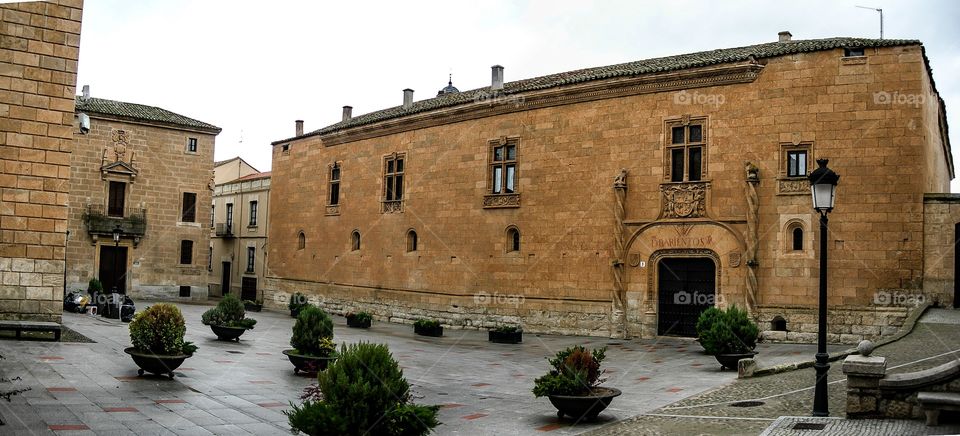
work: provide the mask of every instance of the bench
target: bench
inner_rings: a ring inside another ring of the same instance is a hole
[[[917,399],[921,405],[926,415],[926,425],[931,426],[938,426],[939,415],[941,410],[960,411],[960,393],[948,392],[918,392]]]
[[[60,341],[62,328],[60,324],[52,322],[36,321],[22,321],[0,320],[0,331],[16,331],[16,339],[21,339],[21,331],[44,332],[50,332],[54,333],[54,341]]]

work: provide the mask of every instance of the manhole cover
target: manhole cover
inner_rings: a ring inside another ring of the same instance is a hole
[[[755,407],[760,406],[765,404],[764,402],[760,401],[743,401],[739,402],[736,402],[731,404],[731,406],[736,407]]]
[[[792,429],[797,430],[823,430],[827,424],[821,423],[817,423],[802,422],[794,424]]]

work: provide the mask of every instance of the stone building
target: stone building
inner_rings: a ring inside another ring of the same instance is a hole
[[[70,159],[74,148],[73,131],[74,98],[83,6],[82,0],[55,0],[43,2],[7,3],[0,5],[0,278],[0,319],[21,319],[59,322],[61,318],[65,244],[67,227],[68,182],[71,176]]]
[[[401,322],[428,315],[455,327],[482,328],[501,323],[522,323],[527,331],[620,336],[692,335],[696,316],[709,305],[745,305],[772,339],[815,341],[818,279],[818,218],[812,207],[807,177],[821,157],[842,176],[829,234],[830,341],[848,342],[895,332],[919,300],[953,303],[953,288],[925,286],[932,260],[925,258],[941,234],[925,232],[925,193],[947,192],[954,172],[943,104],[920,41],[847,38],[796,40],[783,31],[777,42],[631,62],[505,83],[503,67],[493,66],[491,86],[462,92],[455,89],[418,102],[407,89],[401,105],[355,117],[347,106],[341,122],[304,134],[299,121],[295,137],[274,142],[267,302],[278,301],[296,290],[316,294],[332,312],[361,309]],[[938,272],[937,282],[953,282],[953,265]],[[886,297],[915,296],[909,303]]]
[[[245,300],[258,300],[263,297],[259,290],[264,276],[268,226],[269,195],[271,172],[260,172],[238,157],[217,164],[214,170],[216,183],[213,194],[212,207],[210,258],[212,263],[208,263],[210,296],[221,296],[230,291]]]
[[[141,298],[175,299],[179,298],[206,299],[210,211],[205,205],[210,204],[213,185],[213,154],[218,127],[156,107],[91,97],[86,85],[81,96],[76,97],[77,130],[74,136],[75,148],[71,161],[72,173],[69,189],[69,235],[67,245],[67,286],[72,289],[86,289],[89,279],[98,277],[106,291],[114,290]]]

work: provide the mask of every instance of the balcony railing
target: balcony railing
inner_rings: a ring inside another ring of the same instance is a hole
[[[88,205],[83,216],[83,220],[87,227],[88,232],[93,235],[111,235],[119,223],[122,232],[122,236],[132,236],[138,238],[146,234],[146,209],[140,208],[124,208],[122,215],[113,216],[107,213],[103,205]]]
[[[232,226],[233,227],[232,223],[216,223],[215,228],[215,236],[217,237],[230,238],[234,237]]]

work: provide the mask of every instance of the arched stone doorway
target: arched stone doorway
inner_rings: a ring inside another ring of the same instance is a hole
[[[717,266],[712,257],[662,257],[657,262],[657,335],[673,336],[696,337],[695,324],[701,313],[708,308],[714,306],[716,300]]]

